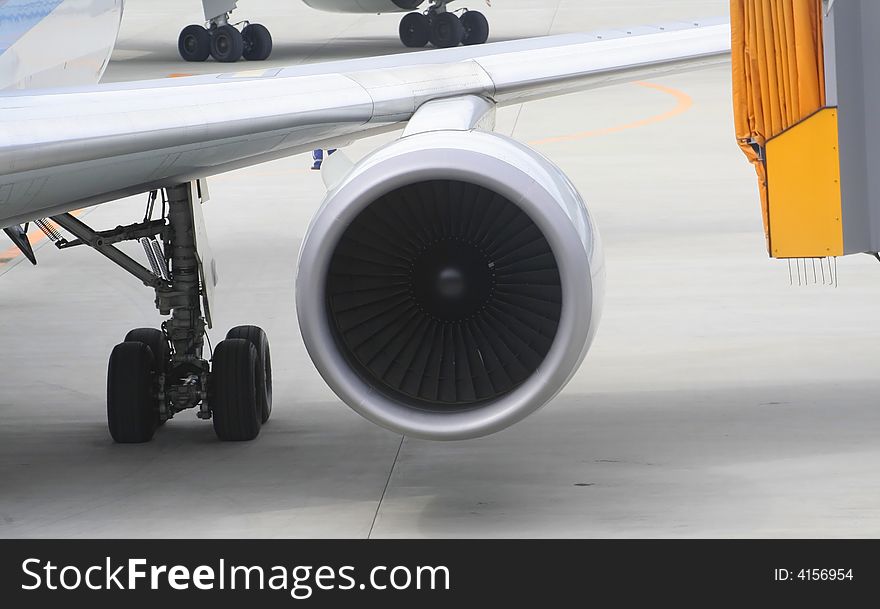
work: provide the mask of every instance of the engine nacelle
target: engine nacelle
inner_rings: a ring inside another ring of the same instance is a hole
[[[605,276],[601,241],[580,195],[563,172],[542,155],[507,137],[479,131],[435,131],[403,137],[362,160],[330,191],[305,235],[300,256],[296,298],[299,321],[306,347],[322,377],[341,399],[369,420],[399,433],[427,439],[448,440],[471,438],[496,432],[526,417],[554,397],[577,370],[591,343],[600,315]]]

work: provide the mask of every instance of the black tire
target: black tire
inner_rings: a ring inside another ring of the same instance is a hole
[[[230,63],[235,62],[242,58],[243,50],[243,41],[241,32],[231,25],[227,24],[213,29],[210,32],[211,39],[210,48],[210,54],[217,62]]]
[[[213,416],[213,425],[217,437],[224,441],[248,441],[258,437],[261,425],[261,416],[256,387],[257,351],[250,341],[238,338],[221,341],[214,350],[212,372],[210,377],[209,398]]]
[[[109,432],[116,443],[141,443],[149,441],[153,437],[158,421],[158,402],[153,390],[153,355],[148,346],[140,342],[124,342],[117,345],[111,353],[108,368],[107,395],[107,412]]]
[[[399,27],[399,36],[401,41],[406,47],[413,48],[421,48],[426,46],[430,40],[431,30],[431,25],[427,16],[420,13],[409,13],[401,19]]]
[[[241,33],[243,41],[243,56],[246,60],[253,61],[262,61],[267,59],[270,55],[273,47],[273,43],[271,35],[268,29],[261,24],[249,24],[243,29]]]
[[[271,358],[268,338],[264,330],[258,326],[236,326],[227,333],[226,338],[231,339],[238,338],[248,340],[255,348],[257,352],[257,369],[256,373],[257,383],[257,397],[261,413],[261,423],[265,423],[269,420],[272,409],[272,377]]]
[[[158,373],[162,373],[166,371],[169,354],[169,345],[162,331],[154,328],[137,328],[127,333],[123,342],[140,342],[146,344],[151,350],[154,360],[154,372]]]
[[[165,373],[169,367],[170,359],[170,350],[168,342],[163,332],[154,328],[137,328],[129,332],[124,338],[124,342],[140,342],[146,344],[150,349],[153,356],[153,363],[154,382],[158,375]],[[159,418],[158,406],[156,412],[158,425],[163,425],[167,421]]]
[[[203,26],[197,25],[189,25],[182,30],[179,36],[178,45],[179,54],[185,61],[196,62],[201,62],[206,60],[210,54],[211,50],[211,38],[208,32]]]
[[[440,48],[448,48],[458,46],[462,41],[464,34],[464,28],[460,20],[454,13],[444,12],[434,16],[431,21],[431,33],[430,40],[433,46]]]
[[[462,25],[464,29],[464,34],[462,41],[462,45],[470,45],[483,44],[488,40],[489,32],[489,24],[485,15],[477,11],[466,11],[460,19]]]

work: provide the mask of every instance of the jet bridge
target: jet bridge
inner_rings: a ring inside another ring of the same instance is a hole
[[[733,91],[736,137],[757,173],[769,254],[775,258],[828,258],[857,253],[876,253],[880,248],[880,172],[870,168],[880,166],[880,113],[873,110],[880,99],[880,74],[875,63],[880,55],[880,2],[869,0],[731,0]]]

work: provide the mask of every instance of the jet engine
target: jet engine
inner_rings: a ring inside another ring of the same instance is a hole
[[[496,432],[520,420],[551,400],[575,373],[587,351],[599,321],[604,281],[604,265],[600,239],[582,198],[565,174],[547,159],[519,142],[490,132],[448,130],[411,134],[379,149],[351,168],[330,190],[305,235],[300,256],[296,299],[299,321],[306,347],[322,377],[341,399],[367,419],[402,434],[436,440],[466,439]]]

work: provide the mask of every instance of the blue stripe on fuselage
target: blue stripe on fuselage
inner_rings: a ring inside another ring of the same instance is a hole
[[[0,0],[0,55],[4,52],[26,33],[35,26],[58,6],[64,0]]]

